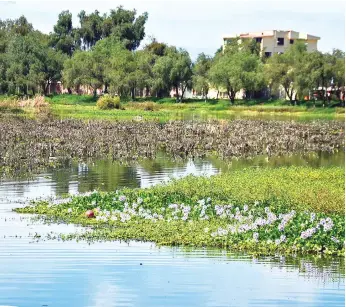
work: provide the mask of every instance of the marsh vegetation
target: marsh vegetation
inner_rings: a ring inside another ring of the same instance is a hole
[[[342,122],[314,122],[306,123],[271,121],[256,121],[246,120],[197,122],[193,121],[173,121],[165,123],[147,122],[88,121],[72,120],[36,120],[9,117],[0,121],[0,169],[2,175],[16,175],[33,172],[48,166],[56,166],[76,160],[85,160],[89,158],[109,158],[115,160],[136,160],[140,158],[154,158],[159,151],[167,153],[171,158],[202,157],[215,155],[225,160],[234,157],[249,157],[264,154],[269,155],[283,155],[292,153],[323,152],[331,152],[344,149],[344,128]]]

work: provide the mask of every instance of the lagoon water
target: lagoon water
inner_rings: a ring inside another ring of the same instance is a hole
[[[99,307],[118,306],[304,306],[345,306],[345,273],[344,258],[294,257],[254,257],[244,254],[234,254],[212,249],[160,248],[151,243],[131,242],[113,242],[88,244],[84,242],[69,242],[37,240],[33,237],[36,233],[42,235],[52,231],[56,233],[69,233],[80,229],[72,225],[43,225],[27,216],[12,212],[12,208],[27,204],[29,199],[81,192],[97,189],[111,191],[123,186],[144,187],[190,174],[201,175],[210,175],[225,171],[247,167],[274,167],[288,165],[310,165],[316,167],[338,165],[344,165],[344,152],[331,155],[322,154],[273,158],[260,157],[250,160],[234,160],[231,164],[215,159],[180,161],[171,161],[164,157],[131,165],[116,164],[106,161],[85,164],[77,163],[60,170],[51,170],[30,180],[5,180],[0,183],[0,306],[38,307],[43,306]]]

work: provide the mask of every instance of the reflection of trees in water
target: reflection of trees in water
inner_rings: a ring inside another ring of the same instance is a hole
[[[81,170],[78,175],[79,189],[80,192],[92,191],[92,190],[96,189],[104,191],[113,191],[118,188],[124,187],[135,188],[140,186],[140,181],[137,177],[137,173],[135,167],[128,164],[124,164],[107,160],[101,160],[93,163],[89,163],[88,166]]]
[[[204,159],[178,159],[174,160],[170,159],[162,152],[157,154],[157,160],[145,159],[135,162],[127,163],[113,162],[110,160],[100,160],[93,162],[65,165],[62,169],[52,171],[51,175],[54,183],[55,181],[55,190],[57,194],[69,193],[72,182],[77,185],[80,192],[84,192],[96,189],[107,191],[112,191],[117,188],[124,187],[128,187],[132,188],[141,186],[141,176],[151,181],[151,176],[159,175],[168,177],[176,173],[184,173],[188,170],[192,173],[198,174],[209,173],[215,173],[217,169],[225,172],[230,170],[241,169],[251,167],[264,167],[295,166],[309,165],[313,167],[340,165],[344,165],[344,151],[340,151],[333,154],[323,153],[312,153],[307,155],[275,156],[270,157],[264,156],[258,156],[253,158],[243,159],[222,160],[216,157],[211,157]]]
[[[344,165],[344,159],[345,151],[343,150],[341,151],[337,151],[332,154],[324,152],[305,154],[293,155],[271,156],[272,157],[264,156],[259,156],[248,158],[235,158],[228,160],[222,160],[216,157],[211,157],[207,159],[213,164],[213,166],[224,171],[232,169],[241,169],[249,167],[271,167],[294,166],[301,166],[322,167],[340,165]]]
[[[192,247],[178,247],[173,249],[176,254],[181,254],[185,257],[190,258],[198,257],[211,258],[216,261],[242,261],[260,264],[268,267],[290,272],[299,272],[300,276],[306,279],[310,279],[318,282],[324,284],[328,282],[338,282],[339,286],[343,285],[345,277],[345,257],[310,255],[283,256],[278,255],[274,256],[252,256],[245,253],[237,253],[224,250],[208,248],[204,249],[196,249]]]

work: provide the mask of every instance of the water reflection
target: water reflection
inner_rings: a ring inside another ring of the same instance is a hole
[[[0,183],[0,305],[28,307],[39,306],[72,306],[76,307],[141,306],[272,306],[286,305],[309,306],[344,306],[345,269],[344,258],[298,257],[255,257],[212,249],[174,248],[157,248],[154,244],[134,242],[129,243],[111,242],[88,244],[84,242],[39,241],[33,244],[35,232],[43,235],[52,231],[56,233],[70,233],[80,229],[72,225],[44,225],[33,221],[24,215],[11,212],[12,208],[26,204],[29,199],[100,189],[110,191],[123,186],[144,187],[167,180],[172,177],[181,177],[188,174],[205,175],[248,167],[274,167],[288,165],[310,165],[316,167],[338,165],[344,165],[344,152],[333,155],[318,154],[314,155],[273,158],[259,157],[249,160],[234,160],[229,163],[213,158],[203,160],[171,161],[163,155],[154,161],[147,160],[128,165],[105,160],[87,164],[77,163],[60,170],[48,171],[32,180],[5,181]]]
[[[305,155],[296,155],[276,157],[257,156],[251,159],[233,159],[227,162],[216,158],[198,159],[185,161],[181,160],[172,161],[162,154],[155,160],[144,160],[127,164],[103,160],[87,163],[77,163],[59,170],[50,171],[45,174],[51,181],[55,183],[55,192],[59,195],[66,193],[77,192],[84,192],[96,189],[104,191],[111,191],[121,187],[147,187],[154,184],[165,182],[172,178],[179,178],[190,174],[199,175],[212,175],[222,172],[252,167],[262,167],[299,166],[324,167],[344,165],[344,152],[340,151],[334,154],[322,153],[313,153]]]

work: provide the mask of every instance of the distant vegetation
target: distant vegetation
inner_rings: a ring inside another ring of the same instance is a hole
[[[137,50],[145,35],[145,25],[149,14],[137,15],[136,10],[127,10],[121,7],[102,15],[98,11],[88,14],[84,10],[78,14],[79,26],[75,27],[72,23],[72,14],[68,11],[61,12],[51,33],[47,35],[35,29],[24,16],[14,20],[0,21],[0,94],[24,96],[31,96],[39,93],[47,95],[51,84],[61,81],[70,93],[77,92],[82,88],[91,88],[95,96],[100,89],[105,93],[118,96],[123,100],[135,100],[138,95],[152,96],[159,99],[169,96],[171,89],[175,90],[175,100],[180,101],[187,90],[192,89],[206,100],[211,87],[226,94],[232,103],[236,103],[235,94],[241,89],[246,89],[245,98],[252,99],[258,91],[269,86],[269,96],[274,94],[280,85],[290,101],[302,101],[318,87],[332,87],[338,95],[345,83],[345,53],[340,50],[335,50],[331,53],[314,52],[308,53],[305,45],[297,40],[286,53],[280,55],[276,54],[268,59],[259,55],[259,45],[253,40],[244,40],[240,45],[234,42],[229,44],[223,53],[221,48],[212,56],[201,53],[194,63],[186,50],[153,39],[142,50]],[[325,93],[319,98],[327,101]]]

